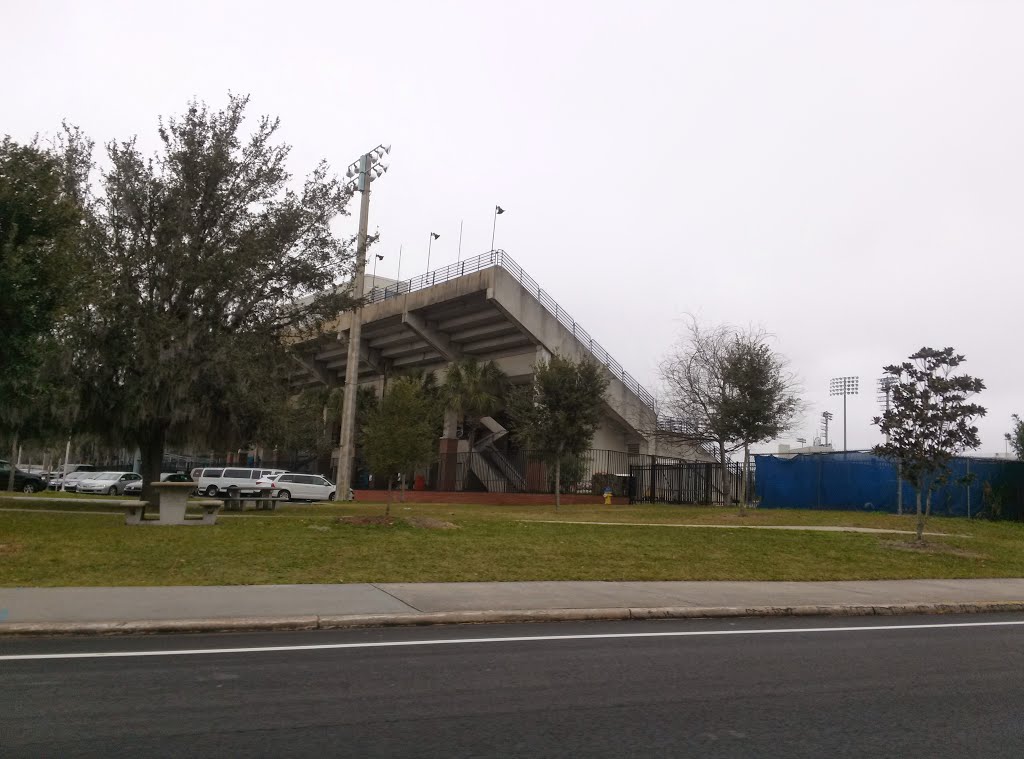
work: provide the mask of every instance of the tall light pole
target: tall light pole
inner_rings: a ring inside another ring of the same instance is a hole
[[[843,451],[847,451],[847,426],[846,399],[848,395],[858,395],[859,377],[853,376],[832,378],[830,382],[830,395],[834,396],[841,395],[843,398]]]
[[[430,270],[430,263],[432,244],[433,240],[439,239],[440,235],[437,233],[431,232],[428,239],[428,254],[426,271],[429,272]]]
[[[890,411],[893,388],[898,382],[897,376],[887,375],[880,378],[877,382],[877,394],[876,398],[884,415]],[[902,490],[902,462],[897,462],[897,514],[902,515],[903,511]],[[885,436],[887,445],[891,441],[888,431]]]
[[[821,414],[822,420],[824,443],[825,448],[829,446],[829,424],[833,417],[833,413],[826,411]]]
[[[887,375],[877,380],[877,393],[876,398],[884,415],[890,411],[893,387],[898,381],[895,376]],[[888,433],[886,435],[886,443],[889,439]]]
[[[492,227],[492,240],[491,249],[493,252],[494,247],[496,228],[496,222],[497,216],[504,213],[506,210],[497,205],[496,204],[495,208]]]
[[[349,500],[355,451],[355,417],[360,357],[361,315],[361,306],[357,305],[353,310],[349,329],[344,394],[341,421],[336,496],[339,500]],[[388,167],[380,163],[384,156],[390,153],[391,146],[379,145],[349,166],[346,176],[351,180],[349,184],[361,193],[356,262],[352,289],[354,298],[360,303],[364,293],[369,202],[371,183],[384,174]]]

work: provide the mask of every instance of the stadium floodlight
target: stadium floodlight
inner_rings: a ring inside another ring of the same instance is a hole
[[[898,379],[890,374],[877,379],[877,400],[883,412],[890,410],[892,391],[894,386],[898,383]]]
[[[833,413],[826,411],[821,414],[824,443],[825,448],[829,446],[829,424],[833,417]]]
[[[850,395],[854,395],[858,394],[859,388],[859,377],[853,376],[843,376],[830,379],[830,395],[834,396],[841,395],[843,398],[843,452],[847,450],[846,396]]]

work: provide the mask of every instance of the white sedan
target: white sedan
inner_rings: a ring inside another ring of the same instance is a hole
[[[271,490],[273,497],[288,500],[333,501],[336,497],[336,486],[328,479],[319,475],[315,475],[287,472],[280,474],[268,476],[257,481],[257,487]]]

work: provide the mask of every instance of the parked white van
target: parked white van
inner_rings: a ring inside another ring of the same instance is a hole
[[[273,497],[285,500],[324,500],[333,501],[336,497],[336,485],[324,476],[291,472],[286,472],[269,476],[260,483],[271,488]]]
[[[250,468],[219,467],[193,470],[193,478],[196,483],[196,488],[199,493],[208,497],[216,497],[224,493],[230,498],[257,493],[260,489],[257,485],[256,481],[263,477],[284,472],[284,470],[263,468]]]

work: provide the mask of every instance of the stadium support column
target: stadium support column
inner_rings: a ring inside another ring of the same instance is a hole
[[[446,409],[444,417],[444,424],[442,436],[439,442],[439,473],[437,489],[441,491],[452,491],[456,489],[456,480],[458,445],[457,430],[458,419],[455,409]]]

